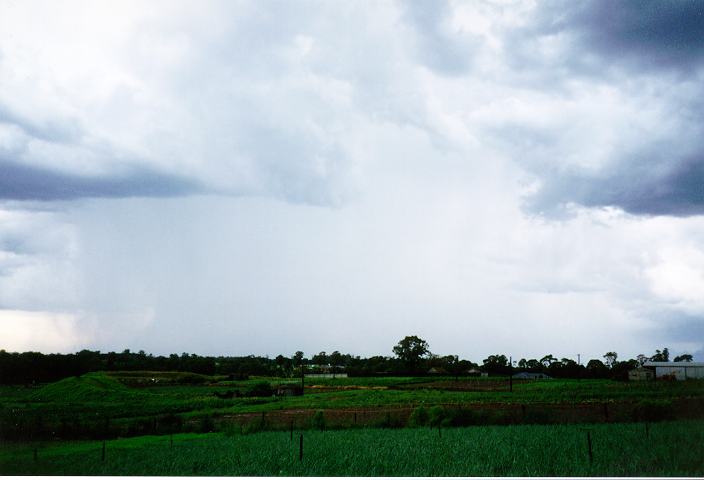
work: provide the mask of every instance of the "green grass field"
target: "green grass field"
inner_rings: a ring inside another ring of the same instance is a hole
[[[294,432],[293,442],[289,432],[263,432],[249,435],[203,434],[179,434],[173,436],[173,447],[168,436],[148,436],[106,441],[106,460],[102,461],[102,443],[97,441],[4,443],[0,449],[0,475],[136,475],[371,476],[704,476],[704,421],[677,421],[677,422],[613,424],[489,426],[458,428],[359,429],[326,431],[305,431],[303,460],[299,461],[299,431]],[[588,458],[587,431],[592,439],[593,461]]]
[[[581,412],[555,421],[598,421],[600,404],[607,404],[612,416],[607,421],[638,420],[632,415],[633,405],[646,399],[665,404],[680,401],[690,402],[689,412],[696,412],[704,401],[704,381],[668,382],[618,382],[606,380],[550,380],[516,383],[510,393],[505,379],[466,379],[397,377],[318,379],[307,379],[306,395],[297,397],[261,397],[217,398],[214,393],[237,389],[244,391],[258,382],[267,381],[275,385],[296,380],[274,378],[232,382],[220,377],[205,377],[186,373],[124,372],[109,374],[96,372],[37,387],[0,387],[0,438],[19,440],[57,438],[106,438],[144,434],[211,430],[213,422],[218,428],[223,421],[243,421],[242,416],[266,413],[271,418],[289,412],[337,411],[338,426],[353,420],[350,415],[341,420],[340,413],[352,409],[369,412],[387,409],[405,410],[406,417],[414,407],[438,405],[493,409],[528,409],[517,421],[515,411],[510,419],[487,415],[484,423],[513,423],[526,420],[530,423],[547,423],[551,413],[538,411],[550,406],[581,409],[589,414],[580,420]],[[366,425],[379,425],[378,418],[360,416],[360,421],[367,417]],[[691,418],[688,414],[674,418]],[[307,415],[300,415],[300,424]],[[675,413],[684,411],[673,407]],[[268,425],[275,426],[273,419]]]

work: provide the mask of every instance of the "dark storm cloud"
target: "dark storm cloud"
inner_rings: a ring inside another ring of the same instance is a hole
[[[622,1],[593,0],[581,2],[570,2],[560,1],[539,3],[534,16],[525,26],[507,33],[509,60],[515,68],[532,70],[541,67],[549,67],[552,75],[567,71],[573,74],[602,75],[611,67],[625,67],[632,73],[668,70],[688,73],[700,67],[704,58],[704,2],[689,0],[676,1],[666,0]],[[549,60],[540,57],[541,41],[560,37],[561,52]]]
[[[590,2],[576,2],[562,23],[563,28],[574,30],[578,35],[580,46],[596,53],[605,59],[615,62],[628,61],[646,68],[672,67],[686,69],[699,67],[704,57],[704,2],[697,0],[648,0],[642,1],[628,0],[620,1],[594,0]]]
[[[104,177],[84,176],[61,172],[0,160],[0,200],[36,200],[40,201],[71,200],[86,197],[104,197],[108,198],[129,197],[164,197],[186,195],[201,192],[202,188],[197,182],[184,178],[162,173],[146,168],[134,168],[129,173]]]
[[[657,324],[648,329],[649,337],[657,339],[657,348],[661,349],[665,347],[671,346],[672,343],[689,342],[695,341],[704,337],[704,316],[670,311],[663,311],[655,314],[655,318],[659,319]],[[704,348],[697,351],[683,351],[679,353],[689,353],[694,355],[694,361],[704,361]],[[670,360],[673,360],[677,354],[671,347]],[[651,355],[655,352],[643,352]]]
[[[586,171],[562,168],[561,159],[568,155],[576,156],[585,155],[584,146],[564,145],[561,129],[542,131],[529,125],[508,127],[503,134],[516,136],[511,142],[525,165],[540,177],[542,189],[528,200],[530,210],[556,214],[564,204],[572,202],[589,207],[613,206],[638,215],[694,216],[704,214],[704,118],[701,114],[701,98],[704,91],[696,82],[694,75],[704,67],[704,1],[619,1],[593,0],[585,2],[540,2],[533,19],[524,27],[508,34],[509,61],[516,72],[538,81],[532,85],[549,85],[557,91],[577,78],[594,80],[617,91],[624,103],[636,98],[642,107],[661,109],[658,120],[640,125],[635,117],[631,123],[646,134],[635,140],[626,130],[602,167]],[[588,129],[600,130],[602,125],[585,125],[584,139],[593,134]],[[638,84],[638,88],[628,87],[627,83]]]
[[[656,162],[643,161],[640,166],[629,165],[618,170],[602,172],[599,176],[575,175],[564,175],[548,178],[543,189],[528,202],[532,210],[549,213],[557,206],[570,202],[576,203],[589,207],[603,207],[610,206],[620,208],[629,213],[640,215],[657,215],[688,216],[704,214],[704,156],[681,162],[675,162],[667,166],[664,174],[658,171],[663,167]]]

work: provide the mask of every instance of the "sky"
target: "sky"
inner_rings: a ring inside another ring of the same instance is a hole
[[[673,355],[689,353],[704,361],[704,3],[697,1],[334,1],[0,1],[0,350],[53,352],[144,350],[155,354],[258,355],[329,352],[392,356],[392,347],[407,334],[425,338],[434,354],[455,354],[476,362],[498,352],[517,358],[600,358],[609,350],[626,359],[667,347]]]

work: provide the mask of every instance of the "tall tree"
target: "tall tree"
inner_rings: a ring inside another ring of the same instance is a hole
[[[664,362],[668,362],[669,360],[669,352],[668,348],[663,348],[663,350],[656,350],[656,354],[651,357],[651,361]]]
[[[329,361],[328,355],[325,351],[321,351],[321,352],[315,355],[311,358],[312,363],[315,365],[328,365]]]
[[[429,344],[424,340],[414,335],[414,336],[405,336],[393,349],[394,354],[399,358],[408,369],[413,370],[417,369],[422,359],[430,353],[429,348]]]
[[[304,358],[304,352],[300,351],[296,351],[293,357],[294,366],[299,367],[303,364]]]
[[[612,368],[617,359],[618,355],[616,352],[610,351],[612,352],[607,352],[603,357],[605,360],[606,365],[610,368]]]
[[[609,371],[604,363],[597,359],[590,359],[586,366],[586,370],[590,377],[595,378],[604,378],[608,377]]]
[[[332,366],[339,366],[343,365],[344,360],[344,356],[338,351],[334,351],[328,356],[329,361]]]
[[[506,374],[510,372],[509,361],[505,355],[501,354],[497,354],[495,355],[491,355],[483,360],[483,369],[491,374]]]
[[[546,368],[548,368],[554,363],[560,361],[551,354],[548,354],[540,359],[540,363]]]

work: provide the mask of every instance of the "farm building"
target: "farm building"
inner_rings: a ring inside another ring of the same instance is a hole
[[[646,368],[640,367],[628,371],[628,381],[637,381],[652,380],[655,378],[655,374],[653,370]]]
[[[655,362],[649,361],[644,364],[644,367],[654,369],[656,378],[660,378],[673,377],[678,380],[683,380],[691,378],[704,378],[704,362]]]
[[[344,378],[348,377],[348,373],[306,373],[304,378]]]
[[[537,379],[551,379],[552,377],[543,373],[521,372],[516,374],[515,374],[511,377],[514,379],[528,379],[532,380]]]

